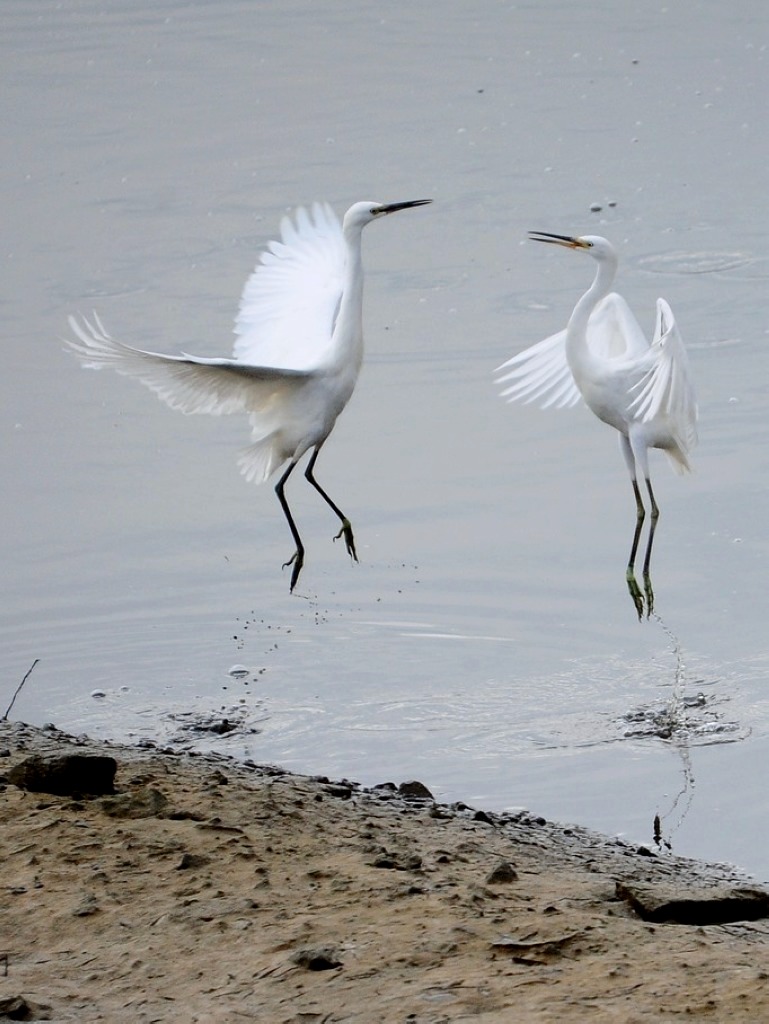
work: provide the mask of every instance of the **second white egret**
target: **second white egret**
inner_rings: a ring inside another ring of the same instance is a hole
[[[313,450],[304,474],[338,518],[348,554],[358,561],[351,522],[315,479],[313,470],[322,447],[352,395],[363,360],[362,303],[363,299],[362,230],[369,223],[398,211],[430,203],[429,199],[386,204],[358,201],[347,210],[341,225],[328,204],[314,204],[310,212],[300,207],[293,221],[286,216],[281,223],[281,241],[270,242],[244,289],[236,322],[233,358],[204,358],[186,354],[168,355],[138,349],[111,338],[95,314],[93,320],[68,318],[77,340],[67,343],[87,368],[113,367],[118,373],[136,377],[174,409],[187,413],[229,414],[244,411],[250,419],[253,443],[242,452],[239,463],[246,478],[261,484],[288,461],[288,465],[274,488],[297,548],[283,567],[292,566],[290,589],[294,590],[304,563],[305,548],[284,493],[285,484],[305,452]]]
[[[497,369],[498,381],[507,385],[501,394],[509,400],[539,401],[543,407],[574,406],[581,398],[598,418],[618,430],[620,445],[631,479],[637,510],[636,523],[626,576],[639,618],[643,611],[643,598],[635,580],[634,567],[645,510],[637,479],[639,470],[644,478],[650,501],[651,527],[643,568],[647,616],[654,609],[650,572],[651,551],[659,510],[651,484],[648,455],[649,447],[663,450],[678,473],[690,470],[689,453],[696,441],[697,405],[686,352],[669,304],[658,298],[655,331],[650,345],[624,298],[610,290],[618,267],[618,255],[609,241],[599,236],[576,237],[531,231],[530,239],[558,245],[590,256],[598,263],[593,283],[575,305],[566,329],[520,352]]]

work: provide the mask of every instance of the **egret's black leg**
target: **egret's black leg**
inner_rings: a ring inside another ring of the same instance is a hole
[[[637,518],[633,541],[629,558],[628,565],[629,570],[634,570],[638,547],[642,528],[645,518],[645,511],[637,481],[633,479],[632,484],[636,501],[637,514]]]
[[[626,572],[626,579],[630,595],[635,607],[639,620],[643,618],[644,608],[644,598],[636,579],[634,569],[641,532],[645,517],[645,511],[636,478],[631,478],[637,509],[637,517],[633,540]]]
[[[313,452],[305,471],[305,478],[318,492],[339,518],[341,522],[341,528],[334,540],[344,537],[347,553],[357,562],[358,558],[351,524],[349,520],[319,484],[312,473],[322,445],[318,445]]]
[[[283,564],[283,568],[293,565],[290,584],[290,591],[293,592],[304,563],[304,547],[286,499],[284,492],[284,487],[297,462],[292,461],[275,486],[275,491],[287,521],[296,546],[296,550],[290,559]]]
[[[647,618],[653,613],[654,597],[650,575],[650,565],[652,550],[656,528],[659,515],[659,510],[653,492],[650,480],[647,476],[646,484],[651,504],[650,521],[650,531],[642,570],[647,604]]]

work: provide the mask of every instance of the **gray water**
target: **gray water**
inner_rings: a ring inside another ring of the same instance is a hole
[[[184,738],[188,715],[228,717],[245,728],[206,744],[245,757],[372,783],[418,777],[440,798],[501,809],[518,806],[650,844],[655,813],[676,853],[735,862],[769,881],[769,808],[763,768],[769,749],[766,619],[769,498],[766,488],[769,234],[766,197],[769,12],[763,3],[684,0],[672,6],[589,2],[375,4],[5,0],[1,100],[5,155],[0,170],[3,215],[2,536],[2,708],[35,658],[39,658],[10,716],[117,739]],[[115,336],[142,347],[226,356],[240,289],[285,211],[316,199],[328,199],[340,214],[355,200],[399,201],[432,196],[435,204],[375,224],[365,232],[367,358],[357,391],[318,462],[318,476],[354,522],[361,565],[330,540],[338,524],[297,473],[289,491],[309,552],[295,596],[281,567],[293,548],[272,489],[249,486],[237,475],[236,454],[249,435],[243,418],[180,417],[132,380],[84,371],[62,348],[67,314],[95,309]],[[652,473],[662,513],[653,556],[658,619],[638,623],[625,587],[624,568],[635,519],[632,494],[613,433],[583,409],[551,413],[499,401],[491,371],[509,355],[562,327],[594,269],[582,256],[525,242],[527,230],[606,234],[623,253],[619,287],[650,331],[658,294],[671,302],[688,347],[700,399],[701,425],[695,475],[680,480],[655,456]],[[643,734],[648,712],[701,693],[705,701],[670,739]]]

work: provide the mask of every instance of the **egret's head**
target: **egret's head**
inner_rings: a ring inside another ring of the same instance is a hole
[[[374,220],[400,210],[428,204],[433,201],[429,200],[408,201],[389,204],[382,204],[371,201],[357,202],[348,209],[344,217],[344,227],[362,227]]]
[[[616,260],[616,252],[608,240],[600,236],[591,235],[574,237],[541,232],[528,232],[531,240],[560,245],[573,250],[584,251],[599,261],[609,259]]]

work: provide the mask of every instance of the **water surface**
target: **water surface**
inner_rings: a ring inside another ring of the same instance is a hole
[[[12,715],[116,738],[178,737],[188,714],[227,715],[252,729],[212,741],[235,754],[372,782],[418,776],[440,797],[494,807],[521,806],[649,843],[656,812],[676,852],[735,862],[769,879],[768,807],[763,778],[768,739],[766,615],[767,285],[769,222],[765,198],[768,13],[760,5],[724,6],[714,1],[619,10],[611,3],[464,4],[210,3],[8,0],[4,12],[2,109],[7,156],[0,169],[4,214],[2,429],[3,706],[35,657],[40,659]],[[398,201],[428,196],[436,203],[372,226],[365,234],[367,358],[358,389],[318,464],[318,476],[353,519],[362,564],[353,566],[333,537],[337,525],[297,476],[290,493],[309,550],[299,592],[291,598],[281,564],[292,550],[272,488],[247,486],[237,475],[236,450],[249,438],[244,420],[178,416],[129,379],[83,371],[59,344],[70,312],[96,310],[116,337],[140,346],[227,355],[240,288],[285,210],[325,198],[341,213],[354,200]],[[491,370],[512,353],[560,328],[593,271],[589,260],[525,243],[527,229],[606,234],[624,255],[618,284],[649,331],[659,293],[671,302],[690,352],[702,408],[695,476],[680,480],[656,457],[652,469],[662,513],[655,549],[656,620],[638,624],[625,589],[624,570],[634,519],[632,495],[613,434],[583,409],[547,413],[498,401]],[[626,735],[627,714],[702,691],[708,703],[677,741]],[[228,675],[235,663],[249,668],[245,680]]]

